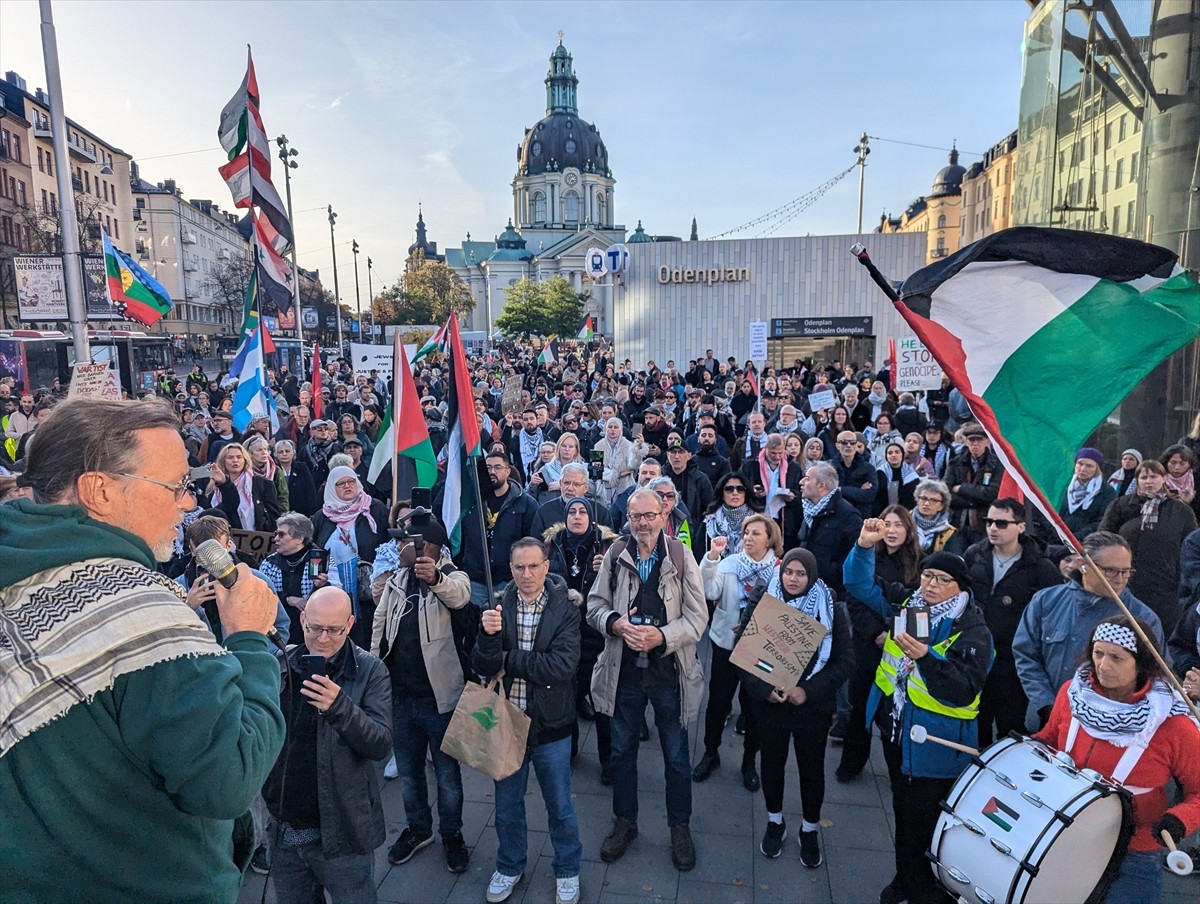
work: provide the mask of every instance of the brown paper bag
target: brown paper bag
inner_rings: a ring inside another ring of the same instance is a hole
[[[484,686],[468,680],[456,706],[441,746],[442,752],[498,781],[513,775],[520,767],[524,759],[531,719],[517,706],[509,701],[497,688],[502,674]]]

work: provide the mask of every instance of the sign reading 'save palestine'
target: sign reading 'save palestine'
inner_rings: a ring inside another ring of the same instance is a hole
[[[786,690],[796,686],[827,632],[820,622],[768,594],[764,594],[756,607],[730,656],[730,663],[782,690]]]
[[[861,317],[819,317],[797,318],[774,318],[771,322],[771,334],[772,338],[795,337],[868,336],[874,333],[873,316]]]
[[[943,373],[940,366],[920,340],[914,337],[895,339],[896,357],[895,390],[898,392],[940,388]]]

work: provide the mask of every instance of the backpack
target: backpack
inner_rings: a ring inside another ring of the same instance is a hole
[[[684,570],[684,556],[688,554],[682,543],[670,537],[666,537],[666,544],[669,557],[678,574],[682,575]],[[620,555],[628,547],[630,538],[622,537],[616,540],[609,549],[614,553],[614,563],[609,576],[609,590],[610,600],[614,597],[617,579],[617,573],[616,562]]]

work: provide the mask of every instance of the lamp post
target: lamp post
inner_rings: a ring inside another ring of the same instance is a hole
[[[375,342],[374,335],[375,318],[374,307],[374,298],[372,284],[372,259],[368,256],[367,260],[369,305],[371,314],[372,338],[372,342]]]
[[[870,152],[869,143],[869,137],[864,131],[861,136],[859,144],[854,148],[854,152],[857,156],[856,164],[859,168],[858,204],[857,225],[857,234],[862,234],[863,224],[863,206],[864,196],[866,159]]]
[[[356,295],[356,313],[358,325],[358,332],[360,343],[363,339],[360,287],[359,279],[358,258],[360,247],[356,240],[352,240],[352,252],[354,260],[355,287]]]
[[[338,358],[344,354],[342,323],[340,304],[340,295],[336,257],[335,226],[337,215],[332,209],[332,205],[328,205],[327,210],[330,227],[333,274],[334,274],[335,316],[337,330],[338,350]]]
[[[298,150],[290,148],[286,135],[280,135],[276,140],[279,149],[278,156],[283,163],[284,168],[288,219],[292,224],[294,233],[295,226],[292,208],[292,195],[290,185],[290,171],[298,167],[298,163],[292,158],[298,155]],[[300,308],[299,295],[298,268],[296,260],[296,251],[294,241],[291,248],[293,307],[296,325],[296,337],[303,342],[302,312]]]

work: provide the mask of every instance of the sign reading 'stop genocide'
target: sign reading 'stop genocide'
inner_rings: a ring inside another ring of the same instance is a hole
[[[873,320],[871,316],[857,317],[793,318],[774,318],[771,322],[771,334],[772,338],[793,337],[862,336],[874,335]]]
[[[940,388],[943,373],[941,368],[928,350],[918,339],[910,337],[895,340],[896,358],[895,391],[900,392]]]

